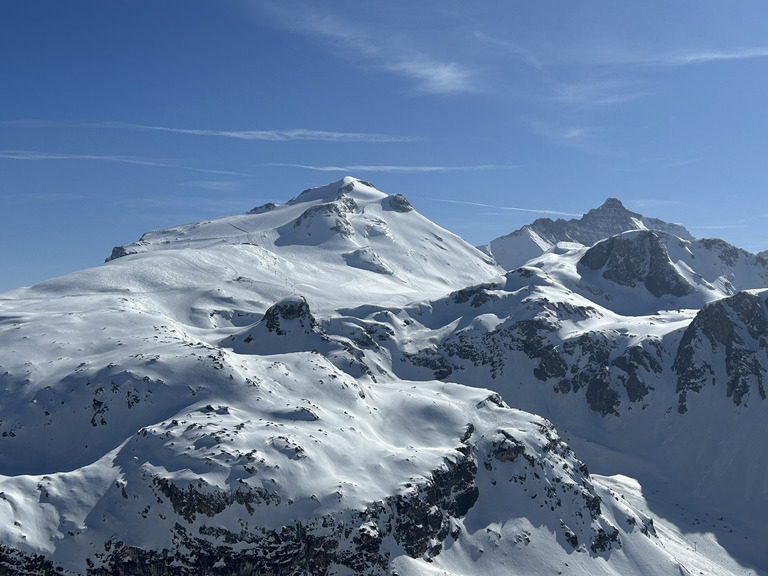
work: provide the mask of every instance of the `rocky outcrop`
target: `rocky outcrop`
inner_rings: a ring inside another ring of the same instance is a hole
[[[451,298],[455,304],[462,304],[466,302],[471,302],[472,307],[477,308],[490,301],[498,300],[498,296],[491,292],[500,288],[494,284],[487,283],[462,289],[452,293]]]
[[[616,332],[608,333],[598,330],[562,336],[562,327],[600,316],[597,310],[573,305],[566,302],[554,302],[531,295],[524,297],[525,317],[508,311],[524,293],[518,295],[503,290],[495,284],[484,284],[455,292],[439,304],[434,304],[433,309],[442,310],[442,305],[453,305],[475,309],[473,313],[481,316],[490,312],[499,320],[490,325],[477,321],[444,333],[436,344],[414,352],[402,351],[403,360],[415,366],[431,369],[433,378],[471,384],[477,380],[478,374],[487,374],[491,380],[506,380],[515,375],[526,359],[533,362],[531,374],[538,381],[546,383],[559,394],[582,394],[590,409],[604,416],[619,416],[622,403],[645,404],[663,370],[658,339],[647,338],[639,342]],[[496,312],[504,309],[509,316],[498,319]]]
[[[624,372],[627,376],[619,376],[624,384],[630,402],[638,402],[644,399],[653,388],[646,380],[646,375],[653,374],[660,375],[663,369],[658,357],[658,348],[655,356],[641,346],[632,346],[627,348],[623,354],[612,360],[611,364]],[[648,341],[651,346],[653,341]]]
[[[196,483],[178,483],[163,477],[155,477],[151,483],[159,505],[167,501],[177,519],[170,526],[174,547],[160,550],[150,550],[127,545],[118,538],[104,543],[104,552],[99,552],[88,559],[88,575],[217,575],[274,574],[288,576],[310,574],[321,576],[345,569],[357,574],[386,574],[392,551],[391,543],[395,542],[399,550],[412,557],[428,559],[441,553],[445,539],[460,537],[454,529],[456,519],[462,518],[472,509],[479,496],[477,481],[478,468],[470,443],[474,427],[470,424],[452,456],[425,478],[404,484],[402,492],[373,503],[363,510],[343,509],[314,518],[302,520],[276,528],[259,526],[259,519],[265,509],[293,505],[292,501],[282,502],[278,494],[244,487],[231,491],[211,487],[201,480]],[[238,526],[220,519],[234,515],[242,508],[246,509],[248,521],[240,521]]]
[[[622,546],[619,530],[603,515],[602,502],[593,485],[587,469],[547,421],[532,416],[533,431],[502,427],[476,438],[475,427],[469,423],[455,453],[423,480],[405,483],[402,492],[370,504],[363,510],[342,509],[333,513],[272,528],[259,527],[260,507],[288,506],[267,493],[251,494],[210,489],[203,484],[180,486],[166,479],[154,478],[153,487],[160,500],[167,500],[178,518],[170,526],[174,547],[154,551],[130,546],[116,538],[104,543],[104,550],[89,557],[87,574],[134,576],[149,574],[161,576],[275,574],[285,576],[309,574],[322,576],[344,570],[359,574],[388,574],[394,552],[428,561],[440,555],[449,541],[462,539],[461,519],[470,514],[480,497],[500,497],[499,491],[518,502],[521,513],[540,516],[566,547],[601,554]],[[244,505],[248,511],[248,520],[235,529],[218,521]],[[498,396],[485,400],[496,409],[508,410]]]
[[[569,446],[561,440],[554,428],[545,420],[537,425],[545,440],[539,453],[533,452],[527,443],[517,436],[514,430],[502,428],[497,430],[491,441],[491,447],[484,459],[484,467],[492,478],[506,479],[525,494],[518,506],[548,511],[558,517],[557,522],[550,521],[550,529],[572,548],[577,548],[581,551],[590,550],[595,554],[622,547],[618,529],[603,516],[602,502],[593,485],[586,465],[575,458]],[[502,469],[504,474],[497,474]]]
[[[277,206],[275,203],[269,202],[268,203],[258,206],[247,212],[247,214],[259,214],[270,211],[276,208]]]
[[[190,486],[182,490],[167,480],[154,480],[159,492],[168,499],[181,518],[171,527],[176,549],[146,550],[129,546],[118,540],[105,542],[105,552],[97,554],[90,561],[89,575],[216,575],[271,574],[285,576],[309,574],[322,576],[342,567],[360,574],[385,574],[391,554],[381,546],[386,538],[393,538],[410,557],[432,557],[440,553],[443,543],[450,535],[451,519],[465,516],[477,500],[478,490],[475,481],[477,467],[466,448],[465,454],[459,461],[447,460],[444,467],[434,471],[426,483],[410,485],[407,493],[390,497],[361,511],[347,510],[275,529],[266,529],[255,526],[237,531],[214,524],[199,526],[196,534],[191,525],[197,517],[214,518],[234,505],[280,505],[268,494],[229,493],[220,491],[212,494]]]
[[[671,263],[667,250],[660,238],[660,233],[649,231],[642,231],[618,235],[599,242],[588,250],[579,262],[579,267],[601,272],[602,277],[621,286],[633,287],[644,285],[647,290],[656,297],[669,296],[681,297],[693,293],[693,289]]]
[[[293,228],[303,228],[307,230],[307,234],[311,235],[316,228],[326,226],[330,231],[337,232],[340,236],[348,238],[354,234],[354,230],[351,224],[347,218],[347,215],[354,212],[357,208],[356,202],[350,197],[344,197],[339,201],[320,204],[307,209],[295,220]]]
[[[403,195],[399,194],[395,194],[388,197],[385,206],[384,204],[385,210],[388,206],[388,208],[396,212],[406,213],[412,211],[413,211],[413,207]]]
[[[57,566],[43,555],[30,553],[0,545],[0,576],[59,576],[65,571]]]
[[[738,406],[755,397],[766,399],[764,377],[768,369],[768,316],[766,305],[765,292],[740,292],[732,297],[711,303],[702,309],[684,332],[677,350],[673,367],[677,382],[678,412],[682,414],[687,413],[690,393],[699,393],[709,384],[733,401]]]
[[[105,259],[105,263],[126,256],[137,253],[136,251],[125,247],[126,246],[117,246],[112,249],[111,255]]]
[[[298,296],[284,299],[270,307],[266,312],[262,320],[268,331],[280,336],[286,335],[286,324],[294,324],[303,331],[308,331],[316,327],[317,323],[311,312],[306,299],[301,296]]]

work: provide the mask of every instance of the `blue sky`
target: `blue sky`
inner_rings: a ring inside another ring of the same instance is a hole
[[[352,175],[368,180],[387,193],[403,193],[421,213],[474,244],[481,244],[543,216],[571,218],[618,196],[630,210],[686,225],[697,237],[720,237],[752,252],[768,250],[768,36],[768,4],[762,1],[534,2],[491,0],[479,3],[444,0],[365,2],[359,0],[293,1],[225,0],[43,1],[0,2],[0,291],[102,263],[114,245],[130,243],[147,230],[245,211],[266,201],[283,202],[307,188]]]

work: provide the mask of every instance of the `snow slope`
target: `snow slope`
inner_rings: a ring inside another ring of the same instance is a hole
[[[0,295],[0,518],[0,572],[6,574],[143,574],[248,574],[721,574],[768,573],[762,514],[765,509],[765,409],[760,393],[767,317],[764,292],[738,292],[764,281],[760,260],[725,245],[654,232],[630,233],[590,256],[584,244],[553,244],[526,267],[507,273],[477,249],[422,217],[399,195],[388,196],[359,179],[348,178],[304,193],[282,205],[262,205],[246,214],[149,232],[134,244],[116,248],[105,265]],[[673,270],[690,288],[684,310],[676,293],[653,292],[658,253],[665,271]],[[647,259],[629,273],[614,264],[628,250]],[[592,221],[594,230],[613,230],[597,212]],[[708,366],[719,386],[703,384]]]
[[[255,208],[246,214],[148,232],[136,243],[113,249],[110,266],[87,272],[87,282],[106,283],[114,288],[128,279],[127,288],[135,274],[138,286],[168,287],[178,292],[189,292],[183,278],[208,273],[212,284],[226,280],[227,294],[218,297],[242,299],[244,293],[269,304],[282,297],[298,293],[306,297],[313,310],[325,311],[359,302],[371,301],[401,304],[428,294],[439,295],[456,288],[498,275],[501,271],[492,260],[453,234],[437,226],[422,216],[400,195],[388,196],[362,181],[348,177],[341,181],[306,191],[281,206],[270,204]],[[143,277],[151,268],[160,269],[158,278]],[[148,256],[153,264],[140,264]],[[327,290],[330,277],[335,289]]]
[[[602,473],[630,475],[658,491],[666,509],[674,503],[714,517],[727,517],[742,539],[736,545],[740,553],[763,567],[768,559],[760,544],[768,535],[757,510],[765,510],[768,493],[759,479],[768,475],[768,443],[762,432],[768,409],[763,378],[768,369],[764,343],[768,321],[765,302],[768,291],[746,292],[707,305],[703,310],[673,310],[644,315],[617,314],[572,291],[538,269],[531,267],[508,273],[505,282],[464,289],[441,299],[395,310],[376,311],[365,319],[387,323],[394,335],[386,344],[396,376],[412,379],[433,378],[494,389],[515,406],[550,418],[593,469]]]

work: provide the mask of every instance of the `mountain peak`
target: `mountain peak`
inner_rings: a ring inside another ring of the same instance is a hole
[[[621,230],[617,229],[617,233],[627,231],[633,229],[642,229],[647,226],[640,224],[634,225],[636,221],[640,222],[644,220],[643,215],[627,209],[619,199],[611,197],[606,199],[604,203],[598,207],[590,210],[579,220],[572,220],[569,222],[577,222],[584,223],[600,221],[601,222],[614,222],[614,224],[620,224],[619,228],[626,228]]]
[[[228,268],[220,272],[235,283],[252,283],[260,288],[249,288],[250,297],[262,289],[262,301],[273,301],[299,291],[316,310],[328,309],[338,302],[349,305],[349,296],[364,286],[367,293],[377,293],[377,305],[407,302],[411,294],[429,289],[436,294],[463,287],[478,278],[496,277],[501,271],[491,260],[458,237],[441,228],[418,213],[401,194],[387,195],[363,180],[347,177],[325,185],[307,190],[284,204],[268,203],[242,214],[146,232],[137,242],[115,248],[110,258],[111,262],[132,255],[123,264],[134,258],[215,258],[215,269],[227,259]],[[349,283],[349,290],[335,290],[333,295],[316,279],[319,270],[332,276],[341,284]],[[275,278],[290,278],[286,287],[274,288]],[[453,274],[446,279],[446,268]]]
[[[342,179],[323,186],[308,189],[304,191],[298,196],[293,198],[286,203],[292,205],[297,203],[321,201],[326,202],[332,202],[339,199],[343,196],[351,196],[357,199],[375,201],[386,197],[386,194],[378,190],[370,183],[350,176],[347,176]]]
[[[768,475],[768,437],[764,436],[768,264],[721,241],[684,241],[613,201],[577,220],[537,220],[498,250],[538,240],[539,256],[507,275],[465,241],[425,219],[400,194],[385,196],[363,181],[347,178],[302,194],[293,204],[266,204],[253,212],[157,230],[115,252],[116,261],[4,295],[0,301],[0,560],[0,574],[125,574],[222,574],[415,574],[509,573],[509,562],[575,574],[743,574],[746,565],[765,575],[765,492],[758,480]],[[607,233],[611,236],[589,248],[574,243],[545,248],[555,238],[577,242]],[[594,476],[569,447],[571,440],[599,467]],[[568,442],[556,433],[554,421],[568,430]]]
[[[627,210],[619,199],[610,197],[605,200],[605,202],[596,210]]]
[[[669,223],[653,218],[648,218],[638,213],[628,210],[619,199],[609,196],[601,206],[590,210],[580,218],[568,220],[560,219],[541,218],[510,234],[494,240],[484,247],[484,251],[492,255],[500,265],[509,270],[517,267],[555,246],[559,242],[575,242],[588,247],[615,235],[634,230],[659,230],[687,240],[694,240],[693,236],[681,225]]]

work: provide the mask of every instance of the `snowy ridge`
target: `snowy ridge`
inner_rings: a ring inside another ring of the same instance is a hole
[[[694,240],[693,236],[682,226],[668,223],[627,210],[617,198],[609,198],[598,208],[590,210],[580,219],[569,220],[542,218],[514,232],[496,239],[480,248],[495,259],[506,271],[520,266],[550,249],[560,242],[576,243],[589,247],[599,241],[630,230],[654,230],[668,233],[686,240]]]
[[[163,268],[182,271],[187,262],[174,263],[194,250],[195,258],[202,258],[201,266],[210,269],[213,277],[226,278],[232,292],[246,292],[271,304],[278,298],[300,293],[307,298],[314,310],[325,310],[359,301],[362,295],[374,295],[377,301],[399,304],[422,297],[425,292],[437,295],[476,281],[498,275],[501,271],[492,260],[453,234],[435,225],[416,212],[402,195],[388,196],[362,181],[349,177],[338,182],[306,191],[284,204],[259,207],[246,214],[148,232],[136,243],[114,249],[109,264],[120,266],[125,255],[134,259],[162,253],[168,259]],[[316,278],[335,277],[337,284],[333,292],[317,285]],[[142,266],[129,266],[114,273],[122,278]],[[177,278],[168,278],[162,284],[177,287]],[[88,272],[89,280],[96,274],[107,276],[107,271]]]
[[[584,217],[596,237],[631,224],[586,246],[569,226],[568,243],[535,231],[540,251],[524,266],[505,273],[489,257],[424,218],[400,195],[386,195],[363,181],[347,178],[244,214],[150,232],[133,244],[116,248],[105,265],[0,295],[0,516],[0,572],[7,574],[141,574],[148,565],[161,574],[532,574],[767,574],[764,522],[768,444],[765,439],[768,311],[765,260],[716,240],[695,240],[611,202]]]

